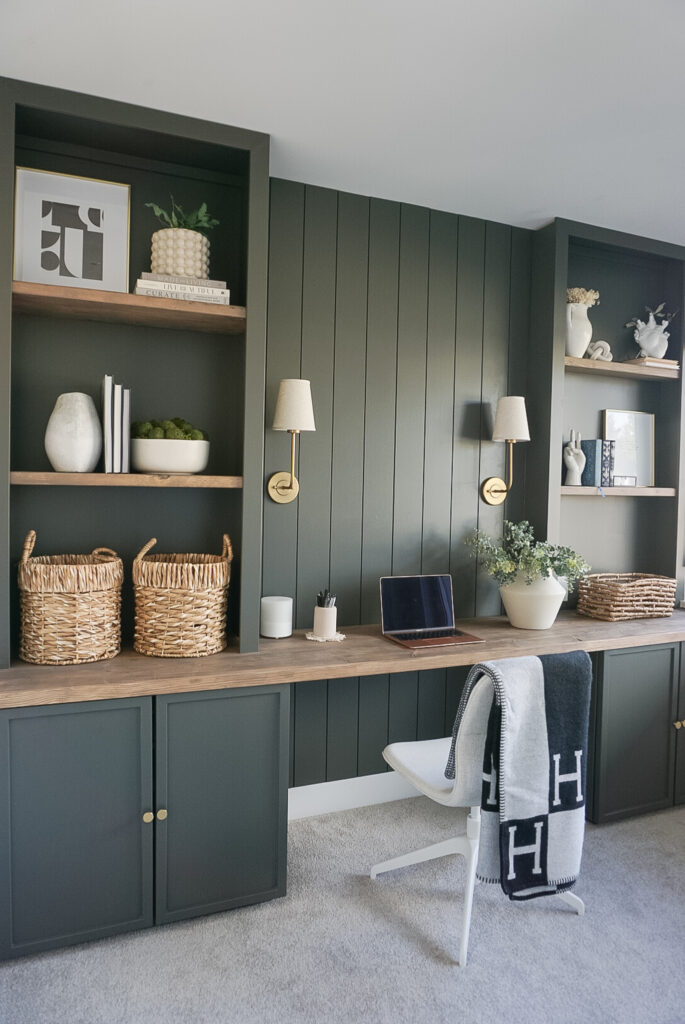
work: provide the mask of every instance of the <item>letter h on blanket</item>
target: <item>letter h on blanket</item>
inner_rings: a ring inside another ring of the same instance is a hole
[[[527,900],[546,895],[557,895],[581,915],[585,909],[581,899],[569,891],[579,874],[584,834],[586,758],[592,667],[585,651],[567,654],[499,660],[475,665],[465,683],[451,738],[391,744],[382,752],[386,762],[424,794],[447,806],[470,807],[465,834],[373,866],[370,877],[400,867],[459,852],[466,860],[466,880],[459,961],[462,966],[466,963],[473,892],[476,876],[482,881],[498,883],[511,900]]]

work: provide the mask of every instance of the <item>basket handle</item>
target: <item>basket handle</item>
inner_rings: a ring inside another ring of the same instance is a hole
[[[118,557],[117,552],[109,548],[105,547],[99,547],[92,550],[92,555],[95,556],[101,555],[105,556],[114,557],[114,558]]]
[[[135,557],[133,562],[140,561],[157,542],[157,539],[153,537],[149,540]]]
[[[222,557],[226,558],[230,564],[233,559],[233,551],[231,542],[230,538],[227,534],[223,534]]]
[[[30,530],[26,537],[21,558],[21,563],[26,564],[33,550],[36,540],[36,534],[35,530]]]

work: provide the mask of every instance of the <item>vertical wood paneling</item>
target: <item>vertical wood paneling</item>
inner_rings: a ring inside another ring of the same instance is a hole
[[[267,323],[265,468],[266,478],[276,471],[290,469],[290,434],[271,429],[279,380],[300,377],[302,314],[302,256],[304,213],[304,186],[274,179],[271,185],[271,202]],[[293,595],[295,589],[297,548],[297,502],[283,505],[275,503],[265,495],[262,586],[262,594]]]
[[[507,394],[508,369],[509,301],[511,239],[511,229],[507,226],[488,222],[486,226],[483,312],[482,431],[480,473],[480,480],[493,476],[506,477],[506,445],[500,442],[492,442],[492,430],[498,398]],[[501,609],[498,585],[482,572],[477,575],[476,615],[498,615]],[[504,506],[490,506],[480,500],[478,527],[493,537],[501,536]]]
[[[454,423],[454,386],[458,220],[456,216],[438,213],[430,213],[430,246],[429,250],[424,464],[424,492],[423,497],[421,571],[425,573],[440,573],[449,571],[449,529],[452,495],[452,462]]]
[[[478,496],[482,476],[504,470],[504,446],[489,441],[491,425],[482,403],[494,405],[501,394],[522,392],[525,368],[513,363],[525,349],[531,252],[529,232],[472,219],[285,182],[272,182],[272,225],[269,305],[267,417],[272,416],[276,385],[283,376],[310,378],[318,431],[300,438],[300,495],[294,507],[265,504],[264,591],[297,596],[297,626],[310,626],[315,591],[329,584],[338,594],[340,625],[379,621],[378,577],[387,574],[451,571],[458,617],[499,611],[497,593],[476,577],[476,566],[463,541],[478,524],[497,534],[504,510],[488,512]],[[385,771],[381,750],[389,742],[446,735],[451,729],[466,669],[295,684],[292,720],[292,784],[301,785]],[[287,467],[287,437],[267,431],[267,472]]]
[[[359,692],[358,753],[357,775],[366,775],[384,772],[388,767],[381,754],[388,741],[389,675],[380,675],[360,679]]]
[[[359,678],[342,678],[328,681],[327,753],[326,781],[332,781],[357,776],[358,750]]]
[[[396,575],[419,573],[421,569],[425,411],[426,356],[427,333],[429,210],[403,205],[401,209],[397,358],[397,383],[395,437],[395,468],[392,572]]]
[[[303,279],[302,290],[302,345],[301,376],[311,381],[316,431],[300,434],[300,459],[298,471],[300,494],[297,501],[299,515],[298,532],[299,537],[295,624],[299,628],[311,628],[316,593],[327,585],[330,553],[331,461],[333,426],[333,382],[335,329],[338,196],[334,191],[307,186],[305,190]]]
[[[428,266],[430,215],[427,209],[402,205],[401,212],[398,314],[396,415],[395,426],[395,465],[392,573],[396,575],[420,573],[421,569],[425,429],[426,413],[425,403],[428,300]],[[418,672],[390,676],[389,693],[389,741],[408,740],[416,737],[418,708]]]
[[[529,231],[513,227],[511,234],[511,247],[509,325],[508,390],[509,395],[527,395],[528,347],[530,330],[531,244],[531,235]],[[514,475],[515,485],[504,505],[505,518],[515,522],[525,518],[525,507],[527,455],[530,443],[520,443],[514,449]]]
[[[460,216],[457,270],[457,303],[454,389],[455,421],[452,480],[453,484],[450,545],[450,564],[454,585],[455,614],[458,618],[475,615],[476,566],[465,545],[465,540],[478,525],[481,415],[481,384],[483,337],[483,306],[485,239],[485,222]]]
[[[359,622],[362,534],[362,510],[364,447],[364,371],[366,360],[366,319],[368,256],[369,199],[340,193],[339,199],[338,226],[335,346],[331,507],[330,586],[337,594],[340,624]]]
[[[361,617],[363,622],[380,622],[378,578],[392,573],[395,423],[400,212],[400,205],[373,199],[370,204],[367,344],[364,461],[363,527],[362,550]]]
[[[326,777],[327,707],[327,684],[325,680],[318,680],[295,683],[295,700],[293,785],[297,786],[308,785],[325,781]]]

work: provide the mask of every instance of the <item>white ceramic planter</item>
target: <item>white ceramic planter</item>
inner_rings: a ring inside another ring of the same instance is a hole
[[[512,626],[523,629],[549,629],[553,624],[566,594],[565,589],[553,575],[545,578],[539,578],[530,584],[518,579],[512,583],[500,586],[500,593],[507,615]]]
[[[180,439],[136,439],[131,440],[131,460],[134,471],[144,473],[189,474],[201,472],[206,468],[209,456],[210,442]]]
[[[58,472],[92,472],[96,466],[102,450],[102,430],[99,417],[91,396],[83,393],[66,393],[59,396],[48,422],[45,435],[45,450],[53,469]]]
[[[178,228],[160,229],[151,236],[151,272],[155,274],[163,274],[205,278],[209,277],[209,241],[201,232]]]

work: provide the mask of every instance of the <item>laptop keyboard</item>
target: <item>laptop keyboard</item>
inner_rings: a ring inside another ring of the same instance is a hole
[[[399,633],[393,634],[397,639],[404,640],[442,638],[462,635],[461,631],[454,629],[448,629],[446,630],[430,630],[417,632],[415,631],[404,633]]]

